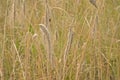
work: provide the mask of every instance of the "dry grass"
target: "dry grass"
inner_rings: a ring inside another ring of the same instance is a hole
[[[3,80],[119,80],[120,78],[120,53],[119,55],[120,49],[120,26],[119,28],[120,22],[120,0],[98,0],[94,3],[88,0],[30,0],[1,0],[0,7],[0,54],[0,79]]]

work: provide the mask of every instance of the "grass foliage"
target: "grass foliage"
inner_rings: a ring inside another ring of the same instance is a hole
[[[120,49],[120,0],[96,0],[96,7],[88,0],[0,0],[0,79],[3,80],[120,80],[120,53],[119,55]]]

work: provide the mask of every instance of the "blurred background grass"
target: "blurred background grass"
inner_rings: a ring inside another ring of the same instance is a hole
[[[0,79],[3,80],[120,80],[120,56],[119,51],[120,53],[120,0],[96,0],[96,4],[98,8],[96,8],[87,0],[48,0],[47,2],[44,0],[0,0],[0,58]],[[47,52],[46,43],[43,35],[39,28],[39,24],[46,24],[51,36],[51,42],[53,50],[54,63],[55,65],[54,69],[48,72],[48,68],[47,59]],[[64,61],[65,50],[68,46],[66,45],[69,40],[68,36],[71,29],[73,33],[72,41],[73,42],[69,44],[70,46],[67,52],[66,63]]]

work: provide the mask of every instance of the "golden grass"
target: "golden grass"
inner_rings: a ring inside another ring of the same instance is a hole
[[[88,0],[30,0],[1,0],[0,7],[0,54],[0,79],[3,80],[119,80],[120,78],[120,53],[119,55],[120,49],[120,26],[119,28],[120,23],[119,19],[120,19],[120,0],[96,0],[95,5]]]

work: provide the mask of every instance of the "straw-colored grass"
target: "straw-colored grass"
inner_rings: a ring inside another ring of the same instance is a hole
[[[92,0],[1,0],[0,3],[0,80],[120,80],[120,34],[120,0],[97,0],[96,1]]]

